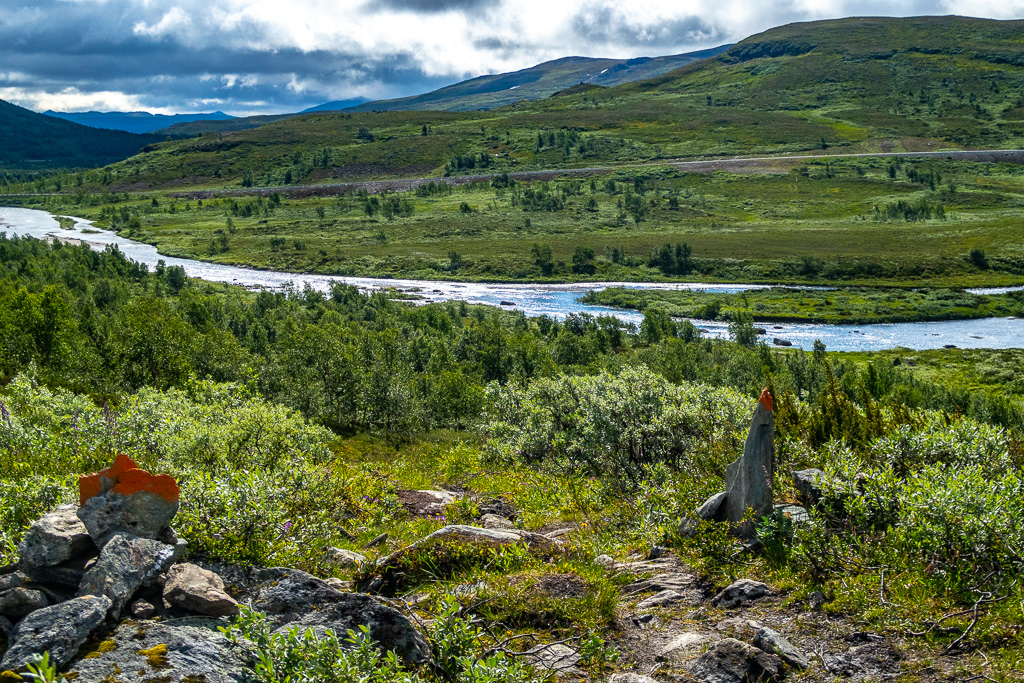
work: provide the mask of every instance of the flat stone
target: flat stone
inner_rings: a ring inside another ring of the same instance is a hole
[[[779,632],[767,627],[763,627],[757,633],[752,641],[753,645],[768,653],[779,656],[787,665],[801,670],[810,668],[810,663],[806,656]]]
[[[35,655],[49,651],[51,663],[58,668],[63,667],[75,654],[80,646],[104,620],[113,602],[105,596],[83,596],[34,611],[16,624],[10,636],[10,646],[0,663],[0,670],[18,670],[31,661]]]
[[[663,646],[656,656],[656,661],[675,660],[684,660],[701,653],[709,638],[702,634],[691,632],[681,633],[677,635],[664,646]]]
[[[753,681],[760,683],[772,683],[782,679],[782,663],[778,658],[752,646],[732,638],[726,638],[715,643],[690,667],[689,671],[692,676],[703,683],[749,683]]]
[[[430,645],[404,614],[368,595],[359,593],[343,593],[333,589],[323,581],[304,572],[282,568],[257,570],[249,579],[253,587],[252,607],[267,614],[271,625],[279,632],[285,632],[293,626],[301,631],[310,628],[320,633],[329,628],[338,634],[345,634],[350,629],[357,631],[362,624],[368,626],[370,637],[386,650],[393,650],[407,666],[419,666],[430,661]]]
[[[658,681],[648,676],[635,673],[619,673],[611,676],[608,683],[658,683]]]
[[[141,587],[152,585],[156,578],[172,566],[175,548],[152,539],[138,538],[125,533],[117,533],[105,545],[95,565],[84,575],[77,595],[104,595],[112,600],[111,616],[116,619],[135,592]]]
[[[658,592],[673,591],[681,593],[694,585],[695,579],[692,575],[680,572],[662,572],[647,579],[639,580],[622,587],[620,591],[622,595],[630,595],[647,592]]]
[[[574,649],[562,644],[540,644],[526,651],[522,658],[527,662],[538,668],[554,672],[563,672],[572,668],[578,663],[580,656]]]
[[[8,574],[0,575],[0,593],[13,588],[21,587],[30,582],[29,576],[20,571],[15,571]]]
[[[823,498],[823,491],[822,484],[827,480],[827,476],[825,472],[816,468],[811,468],[793,472],[793,481],[798,494],[799,500],[806,506],[814,506]]]
[[[449,491],[431,490],[399,490],[396,494],[403,509],[416,516],[429,517],[443,515],[446,506],[458,499],[460,495]]]
[[[790,520],[795,525],[809,523],[811,519],[807,509],[801,506],[790,504],[779,504],[774,506],[775,512]]]
[[[238,603],[225,592],[223,580],[215,573],[189,563],[180,563],[170,568],[163,590],[163,598],[166,604],[199,614],[216,617],[233,615],[239,612]]]
[[[732,523],[737,533],[744,537],[753,536],[755,526],[752,521],[742,522],[748,510],[752,509],[756,519],[769,515],[773,509],[772,483],[774,474],[774,426],[772,410],[772,398],[766,389],[755,407],[742,457],[726,467],[726,496],[719,513],[724,520]]]
[[[188,624],[168,624],[156,622],[144,622],[132,624],[126,623],[116,628],[106,642],[113,645],[82,656],[70,664],[69,671],[78,674],[76,681],[98,681],[115,680],[121,683],[191,683],[201,681],[205,683],[243,683],[248,680],[246,670],[252,666],[254,659],[252,652],[245,644],[233,643],[215,629],[215,621],[207,627]]]
[[[363,555],[354,551],[333,547],[329,547],[326,554],[329,561],[336,566],[341,567],[359,566],[365,562],[367,558]]]
[[[32,569],[57,565],[88,552],[93,546],[86,528],[76,515],[75,505],[62,505],[54,510],[44,515],[29,528],[18,547],[20,559],[18,566],[30,576]]]
[[[485,514],[480,518],[483,528],[488,529],[511,529],[515,526],[512,521],[504,517],[494,514]]]
[[[0,593],[0,615],[13,618],[20,618],[32,612],[46,607],[49,603],[45,594],[39,591],[23,587],[15,587]]]
[[[64,588],[77,589],[88,570],[94,566],[98,558],[99,550],[91,545],[89,553],[66,561],[56,566],[26,568],[26,572],[33,583],[38,584],[55,584]]]
[[[667,589],[647,598],[636,605],[636,610],[645,610],[660,607],[679,602],[685,599],[684,595],[672,589]]]
[[[724,589],[713,598],[712,603],[717,606],[728,609],[746,604],[764,596],[769,593],[769,588],[766,584],[748,579],[740,579]]]

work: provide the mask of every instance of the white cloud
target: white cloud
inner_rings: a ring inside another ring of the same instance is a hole
[[[161,37],[180,33],[192,25],[191,19],[181,7],[175,6],[166,12],[159,21],[151,25],[143,21],[136,22],[133,27],[134,34],[138,36]]]
[[[58,92],[48,92],[17,87],[0,87],[0,98],[26,108],[38,111],[52,110],[61,112],[93,110],[98,111],[130,111],[145,110],[154,113],[172,114],[176,112],[171,108],[144,106],[142,96],[110,91],[82,92],[75,88],[66,88]]]

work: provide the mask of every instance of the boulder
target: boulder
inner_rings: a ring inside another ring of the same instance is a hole
[[[46,607],[49,603],[45,594],[39,591],[23,587],[15,587],[0,593],[0,615],[13,618],[20,618],[32,612]]]
[[[153,475],[136,467],[132,459],[120,455],[110,469],[98,473],[80,477],[79,482],[81,504],[77,513],[93,541],[102,548],[115,533],[124,532],[143,538],[156,539],[170,523],[178,509],[180,494],[176,481],[168,475]]]
[[[658,681],[648,676],[630,672],[631,673],[621,673],[612,675],[609,680],[609,683],[658,683]]]
[[[144,599],[140,598],[132,602],[130,609],[130,614],[137,619],[147,619],[153,616],[156,612],[156,606]]]
[[[174,547],[155,540],[135,537],[125,533],[117,533],[105,545],[96,563],[83,577],[77,595],[104,595],[112,600],[111,616],[117,619],[123,608],[140,587],[152,585],[157,578],[171,567],[175,551]]]
[[[774,427],[772,409],[772,397],[766,388],[755,408],[742,456],[726,468],[726,497],[719,512],[721,517],[732,524],[740,536],[749,537],[755,533],[753,521],[741,522],[751,508],[756,518],[767,516],[773,512],[772,484],[774,473]]]
[[[170,568],[163,590],[163,598],[166,606],[179,608],[195,613],[214,617],[234,615],[239,612],[238,603],[225,592],[223,580],[215,573],[189,563],[180,563]]]
[[[330,629],[340,636],[344,636],[350,629],[358,632],[360,625],[368,626],[370,636],[385,650],[393,650],[407,666],[419,666],[430,661],[430,646],[424,637],[402,613],[368,595],[356,593],[341,593],[328,586],[325,582],[304,572],[282,568],[256,570],[250,578],[253,588],[252,607],[267,614],[269,621],[279,633],[293,627],[300,630],[313,629],[318,632]]]
[[[8,638],[10,634],[13,629],[13,625],[11,621],[5,617],[0,616],[0,637]]]
[[[769,587],[764,583],[747,579],[740,579],[724,589],[713,598],[712,603],[716,606],[728,609],[744,605],[764,596],[769,593]]]
[[[810,668],[810,663],[806,656],[777,631],[767,627],[763,627],[757,633],[752,642],[754,646],[770,654],[776,655],[789,666],[802,670]]]
[[[696,532],[701,521],[715,521],[719,519],[721,509],[727,497],[727,492],[719,492],[710,497],[698,507],[693,516],[684,519],[680,525],[680,534],[686,537],[692,537]]]
[[[775,506],[775,512],[780,515],[789,520],[795,525],[805,524],[811,521],[810,516],[806,508],[798,505],[788,504],[780,504]]]
[[[9,638],[10,646],[0,663],[0,671],[20,669],[33,660],[34,656],[49,651],[51,663],[58,668],[63,667],[75,654],[80,646],[104,620],[112,604],[111,600],[104,596],[83,596],[37,610],[24,618],[13,628]]]
[[[85,652],[67,667],[77,681],[117,681],[121,683],[191,683],[201,681],[205,683],[243,683],[248,680],[246,669],[252,666],[254,658],[248,647],[231,641],[214,629],[214,625],[166,624],[155,622],[147,622],[140,624],[122,624],[94,652]]]
[[[20,559],[19,566],[27,574],[31,575],[33,569],[57,565],[90,551],[93,547],[87,529],[76,515],[76,507],[72,505],[62,505],[44,515],[29,528],[18,547]]]
[[[29,576],[20,571],[15,571],[8,574],[0,575],[0,593],[13,588],[21,587],[30,582]]]
[[[166,544],[174,548],[174,552],[172,564],[178,562],[184,555],[187,549],[187,541],[180,538],[172,527],[167,526],[156,536],[156,540]]]
[[[26,568],[26,572],[33,583],[54,584],[62,587],[76,590],[87,572],[95,563],[98,557],[99,551],[90,543],[91,549],[89,553],[66,561],[60,564],[52,566]]]
[[[732,638],[726,638],[713,644],[689,669],[690,674],[701,683],[749,683],[755,681],[759,683],[772,683],[782,678],[782,664],[778,658],[752,646]]]
[[[333,564],[339,567],[357,566],[363,564],[367,558],[363,555],[354,551],[332,547],[329,547],[326,554],[329,561]]]

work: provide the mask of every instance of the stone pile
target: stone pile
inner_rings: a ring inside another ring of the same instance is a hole
[[[178,564],[186,546],[170,526],[179,506],[180,493],[176,481],[168,475],[154,475],[139,468],[131,458],[119,454],[109,469],[79,478],[80,505],[62,505],[37,520],[26,533],[18,549],[20,560],[14,569],[0,578],[0,626],[7,624],[9,647],[0,664],[0,671],[21,669],[37,655],[49,651],[51,662],[59,668],[69,662],[92,633],[107,621],[115,622],[128,611],[141,618],[168,612],[214,616],[236,614],[239,609],[216,574],[189,564]]]

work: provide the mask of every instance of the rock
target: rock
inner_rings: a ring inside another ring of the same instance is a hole
[[[0,616],[0,637],[8,638],[13,628],[12,622],[5,617]]]
[[[648,676],[635,673],[619,673],[611,676],[608,683],[659,683],[656,680]]]
[[[514,521],[516,520],[517,514],[516,510],[510,502],[503,497],[497,497],[493,498],[485,498],[480,500],[477,507],[481,515],[493,514]]]
[[[446,506],[458,499],[460,495],[448,491],[428,490],[402,490],[397,492],[397,496],[403,508],[415,516],[427,517],[443,515]]]
[[[820,591],[813,591],[808,597],[807,605],[809,609],[816,611],[820,610],[827,602],[825,595]]]
[[[747,642],[751,641],[758,631],[763,626],[759,622],[742,618],[724,619],[715,626],[716,630],[731,637]]]
[[[223,580],[215,573],[189,563],[180,563],[170,568],[163,590],[163,598],[166,605],[180,608],[195,613],[214,617],[234,615],[239,611],[238,603],[225,592]]]
[[[648,554],[648,560],[657,560],[670,555],[670,551],[666,548],[662,546],[654,545]]]
[[[526,651],[523,657],[525,661],[540,669],[546,669],[553,672],[563,672],[574,667],[581,657],[576,651],[563,644],[540,644]]]
[[[138,599],[133,601],[130,608],[130,614],[137,619],[148,619],[156,613],[156,607],[148,601],[144,599]]]
[[[485,514],[480,518],[483,528],[488,529],[511,529],[515,526],[512,521],[504,517],[494,514]]]
[[[97,546],[102,547],[116,532],[126,532],[136,537],[156,539],[170,523],[178,509],[180,493],[176,481],[168,475],[153,475],[136,467],[134,461],[120,454],[112,467],[98,473],[80,477],[79,482],[81,505],[76,513]]]
[[[387,542],[388,538],[388,534],[386,532],[379,535],[364,545],[362,549],[369,549],[383,544]]]
[[[330,562],[339,567],[357,566],[363,564],[367,558],[363,555],[354,551],[332,547],[328,547],[327,556]]]
[[[674,571],[657,574],[647,579],[639,580],[622,587],[620,591],[622,595],[631,595],[646,592],[662,592],[671,590],[680,593],[693,586],[696,579],[690,574]]]
[[[801,506],[789,504],[780,504],[775,506],[775,512],[790,520],[795,525],[809,523],[811,519],[807,509]]]
[[[246,670],[254,661],[253,655],[245,645],[233,643],[211,626],[184,625],[146,622],[141,624],[122,624],[99,647],[72,662],[68,671],[77,674],[76,681],[117,681],[121,683],[191,683],[201,681],[205,683],[242,683],[248,680]]]
[[[601,554],[594,558],[594,562],[600,566],[609,567],[613,566],[615,564],[615,560],[609,555],[605,554]]]
[[[35,583],[52,584],[76,590],[89,569],[96,564],[99,552],[90,542],[91,549],[89,554],[68,560],[58,565],[46,567],[36,567],[27,569],[30,579]]]
[[[172,527],[168,526],[161,530],[155,539],[174,548],[174,554],[172,560],[172,564],[178,562],[184,555],[187,549],[187,541],[180,538]]]
[[[665,606],[685,599],[684,595],[672,589],[667,589],[647,598],[636,605],[636,610],[645,610]]]
[[[721,508],[727,497],[727,492],[720,492],[708,498],[695,512],[694,516],[683,520],[680,526],[680,533],[686,537],[692,537],[695,533],[701,521],[714,521],[718,519]]]
[[[724,589],[713,598],[712,603],[717,606],[728,609],[743,605],[769,594],[769,589],[766,584],[748,579],[740,579]]]
[[[8,574],[0,575],[0,593],[15,588],[21,587],[30,581],[29,577],[21,571],[15,571]]]
[[[29,528],[18,547],[20,559],[19,566],[27,574],[31,575],[32,569],[57,565],[88,552],[93,546],[86,528],[76,515],[75,505],[62,505],[44,515]]]
[[[331,629],[340,636],[350,629],[358,631],[360,625],[366,625],[372,638],[385,650],[393,650],[407,666],[418,666],[430,660],[430,646],[424,637],[402,613],[368,595],[356,593],[341,593],[331,588],[323,581],[301,571],[281,568],[259,570],[253,573],[251,581],[254,586],[252,604],[253,608],[266,613],[273,627],[281,633],[294,626],[301,631],[310,628],[322,633],[325,629]]]
[[[352,581],[344,581],[338,578],[332,577],[325,579],[326,584],[335,590],[342,592],[346,592],[351,591],[354,585]]]
[[[773,507],[772,483],[774,472],[774,427],[772,411],[772,397],[766,388],[755,408],[742,456],[726,468],[726,486],[727,496],[720,511],[722,517],[736,526],[736,531],[740,536],[749,537],[754,534],[754,522],[741,523],[748,509],[752,509],[756,519],[771,514]]]
[[[811,468],[793,472],[793,481],[800,501],[803,505],[808,507],[816,505],[824,496],[822,485],[827,479],[827,475],[821,469]]]
[[[663,661],[671,659],[679,660],[688,658],[701,652],[709,638],[701,634],[691,632],[687,632],[677,635],[663,647],[661,649],[656,656],[656,661]]]
[[[51,664],[59,668],[71,660],[80,646],[104,620],[113,602],[105,596],[82,596],[32,612],[12,629],[10,636],[10,647],[0,662],[0,671],[20,669],[32,660],[34,655],[49,651]]]
[[[151,539],[138,538],[122,532],[114,535],[103,548],[95,565],[84,575],[77,595],[104,595],[112,600],[111,616],[116,619],[135,592],[141,587],[152,585],[158,576],[170,569],[175,551],[174,547]]]
[[[759,683],[771,683],[781,679],[782,671],[782,664],[778,658],[752,646],[732,638],[726,638],[715,643],[688,669],[692,676],[703,683],[747,683],[755,681]]]
[[[7,617],[20,618],[32,612],[46,607],[49,603],[46,596],[42,592],[23,587],[15,587],[0,593],[0,615]]]
[[[763,627],[758,631],[751,644],[765,652],[779,656],[788,665],[801,670],[810,668],[810,663],[804,654],[778,632],[768,627]]]
[[[773,340],[773,344],[777,346],[789,347],[793,346],[793,342],[780,338],[775,337]]]

